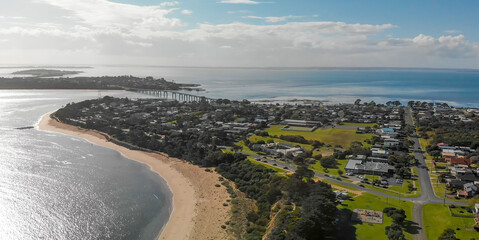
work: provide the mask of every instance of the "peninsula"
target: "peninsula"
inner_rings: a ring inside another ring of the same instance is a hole
[[[462,229],[455,234],[463,238],[477,234],[473,218],[479,216],[473,205],[477,202],[477,183],[478,144],[475,139],[477,132],[478,110],[455,108],[441,103],[409,102],[407,107],[396,101],[380,104],[357,101],[353,104],[325,106],[318,102],[304,105],[254,104],[247,101],[232,101],[225,99],[192,102],[160,99],[122,99],[106,97],[69,104],[51,115],[60,122],[73,128],[90,129],[101,134],[104,140],[134,151],[141,151],[145,154],[164,153],[189,166],[198,165],[196,173],[200,180],[216,169],[218,184],[212,180],[209,184],[222,189],[223,197],[204,211],[211,212],[224,207],[231,213],[224,218],[212,217],[216,222],[208,224],[214,229],[221,229],[214,238],[251,239],[317,239],[319,235],[323,239],[384,239],[396,236],[402,239],[434,239],[440,234],[451,234],[450,229]],[[445,185],[463,181],[463,185],[447,191],[447,198],[432,185],[442,168],[450,169],[453,174],[440,176]],[[456,157],[440,165],[437,151],[454,153]],[[430,218],[438,213],[444,221],[432,227]],[[434,164],[435,172],[430,175],[429,170]],[[181,216],[190,219],[202,219],[186,215]],[[199,221],[192,220],[195,228]]]
[[[113,76],[91,77],[76,77],[72,78],[66,77],[59,77],[55,78],[47,77],[24,77],[4,78],[0,78],[0,89],[84,89],[107,90],[141,90],[145,89],[152,90],[170,90],[177,91],[179,90],[200,91],[198,84],[181,84],[168,81],[163,78],[158,79],[151,77],[146,77],[142,78],[129,75],[130,76]]]

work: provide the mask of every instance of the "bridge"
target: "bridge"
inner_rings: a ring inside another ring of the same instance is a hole
[[[191,94],[179,92],[168,90],[157,90],[137,89],[129,89],[129,91],[131,91],[155,97],[161,99],[168,99],[175,100],[181,102],[211,102],[215,101],[215,99],[209,98],[203,96],[199,96]]]

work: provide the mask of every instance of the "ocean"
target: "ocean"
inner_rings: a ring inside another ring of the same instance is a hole
[[[60,91],[2,90],[0,94],[0,239],[32,240],[37,239],[81,240],[90,239],[154,239],[168,220],[171,209],[171,194],[164,180],[150,170],[147,166],[126,158],[116,151],[94,145],[83,140],[60,134],[30,129],[21,130],[15,129],[35,125],[42,115],[69,103],[98,97],[98,91]],[[122,97],[139,97],[134,94],[121,91],[108,91],[101,94]]]
[[[295,99],[306,99],[321,100],[333,103],[343,102],[347,103],[354,102],[358,97],[364,101],[374,101],[378,103],[384,103],[390,100],[398,100],[405,104],[410,100],[445,102],[453,106],[470,107],[479,107],[479,71],[435,69],[278,69],[230,68],[193,68],[171,67],[137,66],[94,66],[90,68],[78,69],[64,69],[84,71],[79,76],[132,75],[142,77],[151,76],[181,83],[199,83],[206,91],[197,94],[215,98],[226,98],[236,100],[248,99],[253,100],[268,100],[279,101]],[[11,72],[26,69],[3,67],[0,71],[0,77],[11,77]]]

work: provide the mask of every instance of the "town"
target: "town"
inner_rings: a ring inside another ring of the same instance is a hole
[[[159,99],[119,99],[105,97],[100,99],[71,104],[57,111],[54,116],[63,122],[84,128],[98,130],[108,134],[115,143],[142,150],[163,152],[204,167],[217,167],[217,171],[230,180],[260,204],[264,199],[257,197],[263,194],[246,186],[251,178],[240,180],[231,167],[244,167],[236,163],[240,157],[256,168],[263,168],[283,178],[296,173],[329,184],[335,193],[338,211],[332,228],[343,229],[353,226],[355,232],[337,231],[331,235],[345,240],[353,235],[360,239],[377,239],[367,237],[374,232],[386,232],[385,238],[393,235],[402,237],[388,239],[436,239],[442,234],[450,234],[451,225],[444,224],[433,225],[432,215],[442,214],[453,222],[469,222],[454,228],[458,236],[476,236],[479,222],[478,203],[477,199],[479,183],[477,164],[479,160],[479,129],[477,109],[455,108],[442,103],[410,102],[405,106],[396,100],[381,104],[357,100],[352,104],[327,105],[320,102],[305,104],[258,104],[247,101],[231,101],[223,98],[210,102],[203,101],[187,102]],[[253,213],[258,217],[248,219],[247,239],[259,239],[281,229],[276,225],[270,224],[274,203],[286,197],[277,192],[266,208]],[[271,188],[274,178],[270,177],[268,184],[258,185],[259,188]],[[414,226],[405,224],[406,220],[416,224],[422,231],[414,230]],[[302,198],[297,204],[306,204]],[[289,189],[290,194],[295,190]]]

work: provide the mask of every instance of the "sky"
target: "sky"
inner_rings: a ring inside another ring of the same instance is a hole
[[[475,0],[400,0],[370,0],[366,1],[346,0],[185,0],[171,1],[149,0],[0,0],[0,65],[22,64],[52,65],[69,64],[95,65],[102,64],[221,67],[394,67],[479,68],[479,2]]]

